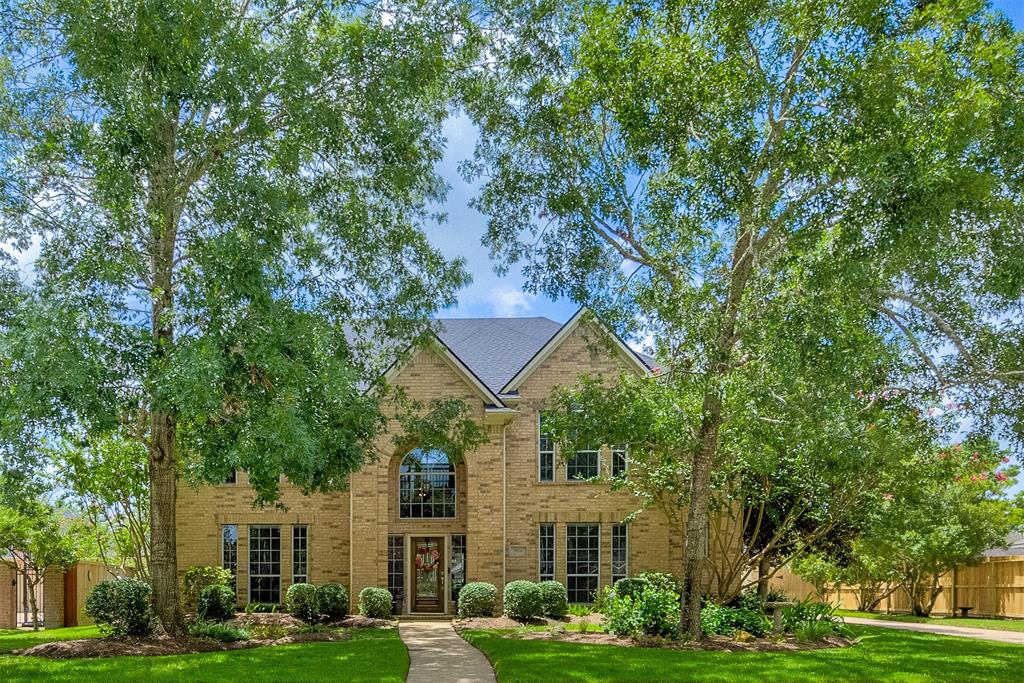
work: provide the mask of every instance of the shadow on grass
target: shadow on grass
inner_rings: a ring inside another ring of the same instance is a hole
[[[856,628],[861,641],[851,648],[788,652],[753,653],[680,651],[507,639],[493,631],[466,632],[467,639],[486,653],[494,665],[501,683],[561,680],[566,681],[823,681],[1020,681],[1024,647],[1006,644],[875,628]]]

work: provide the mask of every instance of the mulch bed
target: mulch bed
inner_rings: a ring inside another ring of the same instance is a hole
[[[552,626],[568,624],[579,624],[583,623],[597,625],[602,623],[602,615],[596,613],[584,616],[568,615],[560,620],[542,618],[525,623],[517,621],[505,616],[491,617],[480,617],[457,619],[453,621],[453,625],[457,630],[470,629],[515,629],[525,625],[545,625]]]
[[[209,639],[160,637],[138,638],[98,638],[48,642],[20,650],[15,650],[11,654],[42,657],[53,659],[100,658],[131,656],[155,656],[202,653],[254,648],[299,643],[336,641],[350,639],[350,634],[334,631],[317,631],[291,634],[272,640],[253,640],[230,643],[224,643]]]
[[[360,628],[397,628],[398,622],[394,620],[372,618],[359,615],[351,615],[341,620],[328,623],[327,626],[359,629]]]

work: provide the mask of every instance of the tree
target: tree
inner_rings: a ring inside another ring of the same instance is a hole
[[[763,368],[789,339],[772,334],[790,311],[830,312],[847,324],[893,342],[899,352],[898,386],[914,397],[955,395],[970,403],[983,428],[1014,438],[1024,433],[1020,417],[1024,356],[1021,319],[1012,315],[1024,281],[1020,211],[1022,173],[1022,41],[1008,20],[978,2],[888,0],[836,3],[825,0],[518,3],[490,2],[491,62],[467,97],[467,107],[483,132],[474,158],[465,167],[468,178],[486,178],[475,206],[488,215],[487,241],[502,268],[523,260],[530,289],[588,304],[619,331],[637,322],[651,335],[664,372],[697,394],[699,408],[692,413],[685,462],[689,503],[683,568],[684,632],[700,638],[699,615],[712,478],[721,459],[722,430],[739,414],[730,399],[746,381],[743,370]],[[786,385],[801,381],[814,391],[828,392],[810,363],[780,386],[760,389],[786,403]],[[823,350],[836,339],[822,333],[815,342]],[[801,315],[795,323],[820,321],[823,315]],[[808,340],[816,337],[812,326],[799,329]]]
[[[868,562],[887,569],[907,595],[914,615],[928,616],[941,590],[940,578],[952,569],[976,562],[984,550],[1003,544],[1016,521],[1011,503],[1003,494],[1011,486],[1018,471],[1016,467],[1003,467],[1010,459],[994,442],[975,438],[964,443],[908,458],[904,467],[888,480],[888,490],[881,494],[880,505],[857,543],[857,552]]]
[[[3,563],[14,570],[28,592],[33,621],[33,630],[39,630],[38,607],[36,596],[36,588],[41,585],[50,571],[65,572],[79,560],[80,536],[77,529],[61,523],[55,508],[38,501],[30,501],[18,509],[0,504],[0,547],[4,551],[0,558]]]
[[[376,360],[361,340],[395,339],[400,347],[427,329],[431,312],[454,303],[454,292],[468,280],[462,262],[448,262],[425,241],[422,224],[446,189],[432,168],[441,155],[440,128],[452,77],[478,46],[463,5],[426,0],[297,4],[280,0],[181,0],[98,3],[87,0],[4,0],[0,6],[0,63],[6,65],[0,110],[6,113],[0,139],[0,239],[24,248],[34,236],[42,244],[34,285],[15,315],[4,345],[10,349],[8,408],[18,413],[22,433],[122,433],[147,448],[150,501],[150,569],[156,618],[172,633],[183,632],[177,583],[175,499],[179,469],[198,473],[204,481],[220,481],[233,469],[246,469],[260,505],[276,501],[281,474],[305,492],[338,490],[369,455],[383,421],[379,392],[369,391]]]
[[[67,441],[51,455],[57,467],[57,486],[67,492],[88,523],[100,559],[115,574],[125,575],[128,568],[136,579],[148,580],[149,538],[149,493],[146,449],[139,442],[115,433],[97,438],[91,445],[77,446]]]

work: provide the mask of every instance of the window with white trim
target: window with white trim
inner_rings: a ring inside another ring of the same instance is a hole
[[[538,547],[538,577],[540,581],[554,580],[555,576],[555,525],[550,523],[539,524]]]
[[[620,445],[611,447],[611,477],[621,477],[626,474],[628,467],[628,446]]]
[[[566,586],[569,603],[591,603],[599,587],[600,564],[600,526],[596,524],[567,524],[566,529]]]
[[[612,524],[611,573],[611,582],[613,586],[619,580],[628,577],[628,526],[624,523]]]
[[[594,478],[599,476],[600,464],[600,457],[598,449],[577,450],[574,455],[566,461],[566,476],[568,481],[582,481]]]
[[[456,476],[455,469],[448,456],[442,451],[436,449],[426,450],[417,447],[409,453],[401,463],[399,474],[399,500],[400,518],[424,519],[451,518],[456,517]]]
[[[540,412],[538,419],[538,477],[539,481],[546,482],[554,481],[555,463],[555,445],[551,435],[546,428],[546,413]]]
[[[238,534],[237,525],[222,525],[222,547],[221,551],[222,559],[222,568],[229,570],[232,574],[231,585],[233,591],[237,591],[236,585],[237,567],[237,546]]]
[[[306,525],[294,525],[292,528],[292,569],[293,583],[308,583],[308,529]]]
[[[249,602],[268,603],[280,603],[280,577],[281,535],[279,526],[249,525]]]

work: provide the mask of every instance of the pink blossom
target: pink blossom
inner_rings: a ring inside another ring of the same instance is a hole
[[[1005,472],[998,472],[995,476],[995,480],[1002,482],[1007,481],[1009,477],[1008,476]]]
[[[1010,462],[1010,460],[1008,456],[1004,456],[1001,458],[1001,462],[1005,464]]]
[[[895,499],[894,498],[893,494],[889,493],[884,493],[882,496],[883,499],[887,501],[891,501]]]

